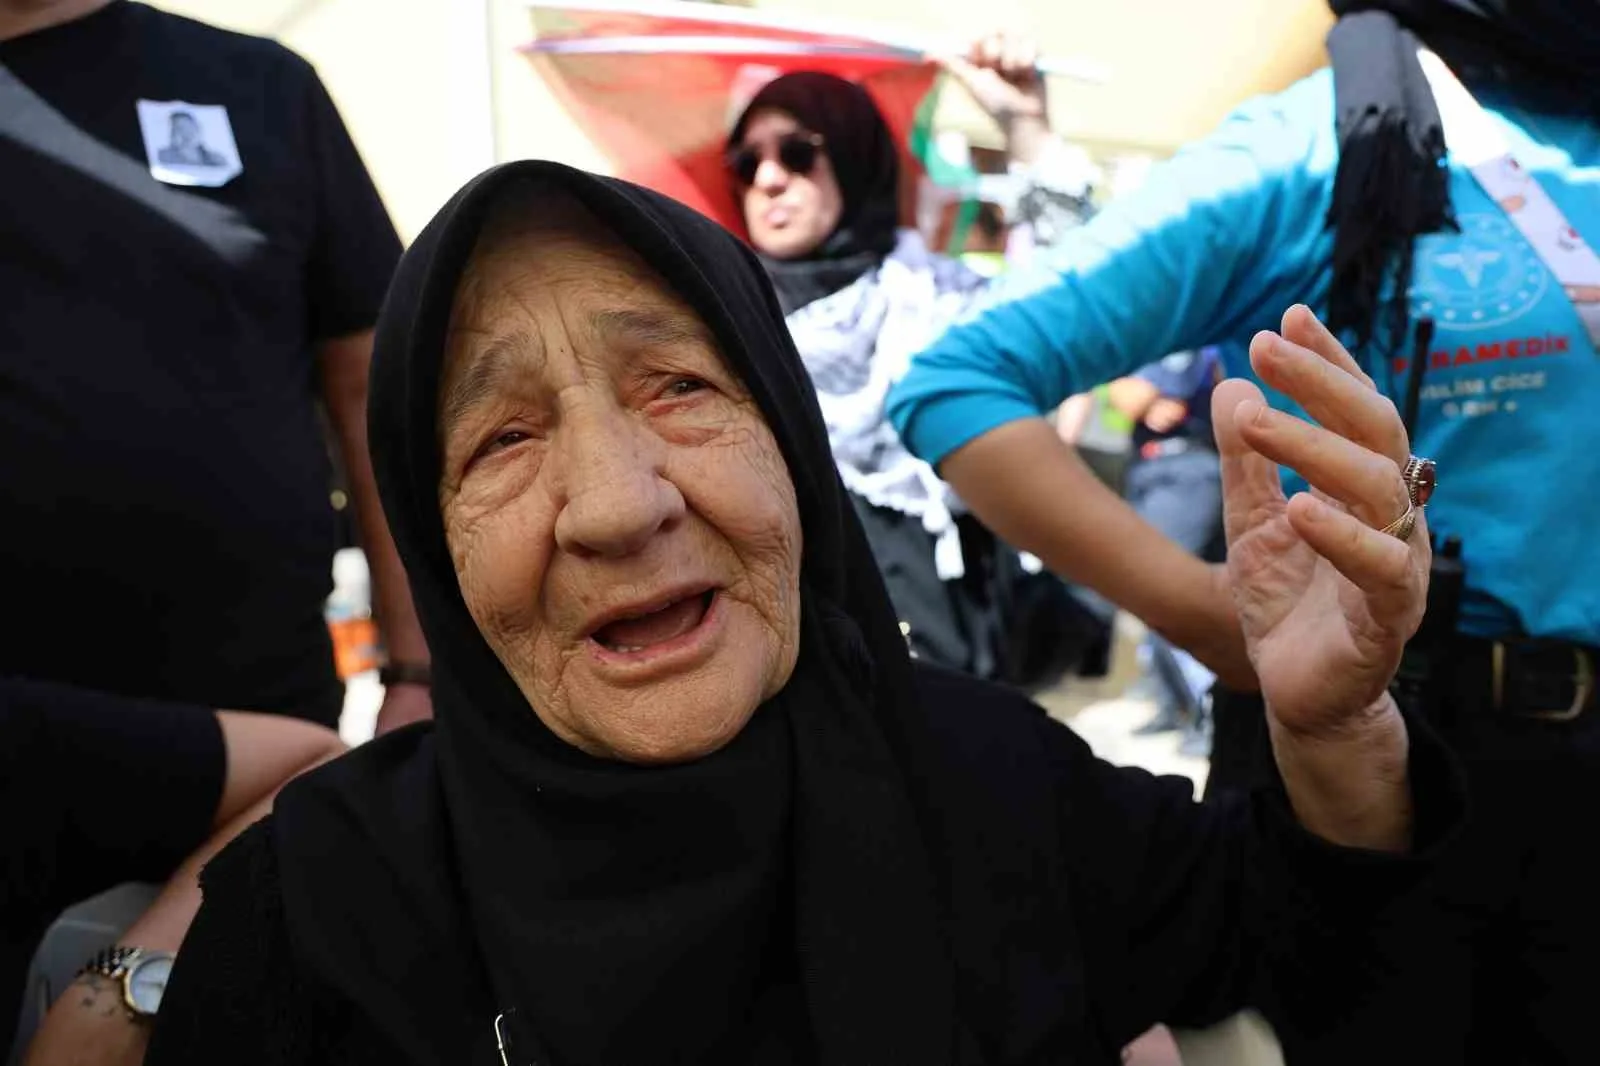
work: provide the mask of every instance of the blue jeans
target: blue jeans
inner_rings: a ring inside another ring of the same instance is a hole
[[[1175,542],[1207,561],[1220,561],[1225,557],[1219,456],[1212,450],[1197,447],[1176,454],[1134,459],[1126,478],[1126,498],[1138,514]],[[1215,677],[1188,654],[1153,632],[1146,636],[1142,660],[1148,655],[1147,673],[1160,686],[1162,703],[1182,713],[1193,715]]]

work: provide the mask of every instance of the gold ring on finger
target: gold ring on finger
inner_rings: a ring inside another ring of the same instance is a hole
[[[1405,464],[1402,473],[1410,501],[1414,507],[1425,507],[1433,494],[1437,484],[1437,467],[1435,461],[1410,454]]]
[[[1416,527],[1418,509],[1416,505],[1408,503],[1404,513],[1379,531],[1384,534],[1391,535],[1404,542],[1409,541]]]

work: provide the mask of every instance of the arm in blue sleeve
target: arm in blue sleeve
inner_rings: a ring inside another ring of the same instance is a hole
[[[1271,324],[1291,302],[1320,300],[1331,242],[1324,225],[1336,159],[1331,82],[1324,71],[1275,96],[1247,103],[1214,134],[1156,167],[1140,190],[1118,200],[1028,266],[1000,279],[984,300],[917,358],[889,397],[889,416],[912,451],[934,464],[972,439],[1008,422],[1039,415],[1086,388],[1126,375],[1170,352],[1239,337]]]

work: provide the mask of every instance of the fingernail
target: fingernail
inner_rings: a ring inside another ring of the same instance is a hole
[[[1260,401],[1253,398],[1242,400],[1235,409],[1234,415],[1235,425],[1241,425],[1252,424],[1258,426],[1264,425],[1267,406]]]
[[[1265,330],[1256,334],[1250,345],[1250,350],[1252,357],[1258,357],[1273,358],[1277,357],[1285,343],[1281,335],[1273,331]]]

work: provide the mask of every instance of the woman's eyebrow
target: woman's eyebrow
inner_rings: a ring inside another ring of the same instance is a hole
[[[543,343],[537,335],[521,330],[496,338],[471,357],[466,367],[456,375],[444,394],[440,416],[440,434],[447,435],[461,419],[501,390],[509,378],[521,371],[519,365],[531,357],[536,360],[543,358]]]
[[[664,310],[628,310],[596,311],[590,317],[591,325],[599,336],[609,343],[623,342],[655,347],[703,346],[715,351],[717,346],[710,332],[699,319],[686,313]]]

